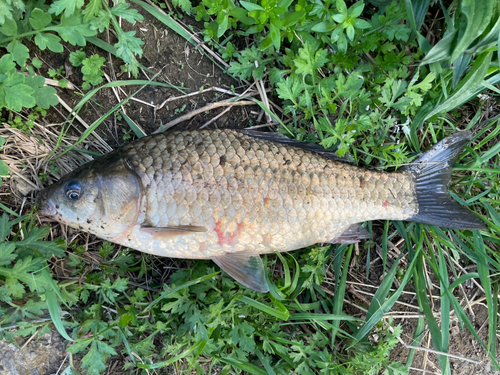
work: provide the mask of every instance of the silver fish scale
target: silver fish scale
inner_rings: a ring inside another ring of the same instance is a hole
[[[230,252],[245,251],[259,253],[291,250],[317,243],[330,241],[339,236],[352,224],[374,219],[404,220],[417,212],[416,201],[412,177],[406,173],[387,173],[366,170],[326,158],[313,152],[248,136],[232,130],[190,131],[161,134],[134,142],[123,150],[140,175],[146,198],[146,209],[143,225],[155,227],[170,227],[190,225],[207,227],[207,232],[184,235],[159,242],[132,244],[136,249],[170,257],[209,258]]]

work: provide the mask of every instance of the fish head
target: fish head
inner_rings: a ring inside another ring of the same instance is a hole
[[[86,164],[74,171],[64,176],[57,182],[42,190],[37,198],[40,208],[40,214],[54,219],[64,224],[95,234],[104,239],[113,240],[137,224],[140,215],[142,203],[142,185],[140,177],[130,162],[116,154],[110,154],[102,158]]]

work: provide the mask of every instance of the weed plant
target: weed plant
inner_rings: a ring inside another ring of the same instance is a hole
[[[499,116],[484,120],[476,95],[488,89],[491,96],[499,93],[498,35],[500,24],[498,1],[455,1],[446,9],[442,3],[426,0],[384,1],[206,0],[194,4],[187,0],[173,0],[174,6],[204,22],[204,39],[231,64],[227,73],[242,79],[266,80],[289,120],[277,128],[283,134],[301,140],[318,142],[342,156],[349,155],[363,164],[384,168],[395,167],[410,161],[420,151],[457,130],[472,129],[476,135],[455,166],[452,188],[454,198],[477,212],[489,229],[482,231],[460,231],[400,222],[384,225],[381,242],[384,277],[362,318],[343,313],[349,268],[356,246],[314,246],[302,252],[266,257],[271,293],[264,295],[246,289],[219,272],[211,262],[198,261],[171,274],[167,281],[157,265],[163,260],[104,243],[92,252],[99,255],[98,267],[92,267],[82,243],[42,241],[49,229],[34,226],[34,215],[18,216],[4,205],[0,225],[0,336],[8,339],[48,331],[51,322],[68,341],[72,368],[75,353],[80,355],[80,368],[87,374],[102,374],[110,356],[119,356],[128,372],[138,373],[165,368],[181,373],[219,373],[284,374],[407,374],[416,352],[412,348],[405,364],[389,360],[402,329],[386,317],[406,288],[414,291],[424,317],[419,318],[411,345],[419,346],[425,330],[429,330],[442,373],[450,375],[449,335],[452,318],[475,337],[496,367],[497,335],[500,213],[499,208]],[[57,103],[56,89],[45,86],[39,59],[33,58],[27,45],[60,54],[64,43],[80,48],[90,41],[125,61],[125,70],[137,75],[142,42],[132,31],[124,32],[116,19],[120,17],[131,23],[143,17],[124,0],[111,7],[103,0],[78,1],[60,0],[47,4],[35,1],[7,0],[0,5],[0,47],[6,48],[0,60],[0,107],[14,112],[36,107],[48,109]],[[488,340],[482,341],[459,299],[461,286],[471,279],[480,283],[488,311]],[[102,82],[103,57],[74,50],[70,57],[71,64],[82,67],[87,89]],[[388,241],[399,237],[405,246],[393,265],[388,267]],[[173,20],[151,5],[138,0],[129,1],[171,26]],[[119,41],[112,47],[95,36],[110,26],[115,30]],[[428,280],[435,280],[440,305],[437,319]],[[467,112],[477,107],[468,123],[446,115]],[[63,279],[52,273],[64,261],[71,275]],[[432,44],[421,33],[424,22],[436,38]],[[100,88],[93,88],[76,107],[81,108]],[[0,176],[9,178],[7,165],[0,159]],[[323,284],[330,269],[334,276],[330,290]],[[426,17],[437,12],[443,17],[437,21]],[[82,135],[83,140],[98,126],[99,122]],[[150,81],[135,81],[141,85],[160,85]],[[463,273],[463,266],[474,266],[471,272]],[[366,272],[368,278],[370,258],[368,249]]]

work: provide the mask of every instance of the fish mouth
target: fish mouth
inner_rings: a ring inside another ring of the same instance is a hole
[[[57,210],[51,199],[46,197],[45,191],[42,191],[39,195],[36,200],[37,204],[39,204],[40,208],[39,214],[43,216],[53,216],[57,214]]]
[[[57,211],[53,203],[52,203],[50,200],[50,199],[42,203],[39,213],[39,214],[45,216],[53,216],[57,214]]]

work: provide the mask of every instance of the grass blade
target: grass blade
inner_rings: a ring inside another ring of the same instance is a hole
[[[354,246],[350,245],[345,258],[342,276],[336,288],[333,305],[333,315],[341,315],[343,307],[345,293],[346,287],[346,281],[348,273],[350,260],[352,252]],[[333,325],[332,334],[332,348],[334,345],[334,341],[340,327],[340,321],[335,320],[332,325]]]
[[[492,16],[494,7],[496,6],[497,0],[484,0],[480,1],[472,0],[462,0],[460,4],[461,6],[461,14],[467,18],[467,25],[463,34],[456,44],[450,58],[450,63],[452,63],[473,43],[476,38],[482,34],[489,24]]]
[[[248,362],[244,362],[240,360],[233,358],[225,357],[221,357],[220,360],[240,370],[246,371],[248,373],[256,375],[268,375],[268,372],[261,368]]]
[[[496,324],[496,312],[499,307],[494,305],[492,293],[492,287],[488,268],[483,265],[478,263],[477,268],[482,287],[484,288],[488,311],[488,330],[489,334],[488,347],[488,351],[494,356],[497,354],[491,350],[495,348],[496,334],[497,327]],[[474,249],[478,255],[482,258],[483,262],[487,264],[486,253],[484,242],[478,231],[473,231]]]
[[[343,314],[335,315],[337,314],[326,314],[306,313],[296,313],[290,315],[289,320],[318,320],[325,321],[323,320],[342,321],[362,321],[362,319],[350,316]]]
[[[433,344],[435,349],[442,352],[446,351],[442,344],[442,338],[441,331],[430,306],[427,294],[426,277],[424,269],[424,256],[420,254],[413,273],[413,277],[418,303],[426,318],[426,322],[430,333]],[[445,358],[439,355],[438,358],[442,371],[449,367],[449,362],[447,363]]]
[[[404,253],[401,253],[387,274],[384,278],[380,286],[377,290],[367,311],[366,320],[368,321],[373,315],[381,305],[386,298],[390,291],[397,269],[400,260]]]
[[[282,320],[288,320],[290,314],[288,310],[281,304],[282,308],[281,311],[270,307],[263,303],[250,298],[245,296],[238,297],[239,301],[243,302],[267,314],[275,317]]]
[[[123,111],[119,111],[122,116],[125,120],[131,129],[138,138],[142,138],[146,136],[146,135],[143,130],[138,127],[135,123],[135,122],[130,119]]]
[[[419,241],[416,252],[415,256],[409,265],[406,273],[402,280],[399,288],[388,298],[374,311],[369,319],[367,319],[359,331],[356,333],[355,337],[356,341],[351,344],[351,347],[358,342],[370,332],[371,330],[383,317],[392,307],[395,303],[403,291],[411,276],[415,267],[416,262],[418,255],[422,249],[422,241]]]
[[[256,350],[256,354],[259,359],[263,365],[266,370],[268,375],[276,375],[276,374],[270,364],[266,357],[260,350]]]
[[[431,117],[440,113],[449,111],[469,100],[477,94],[476,92],[478,88],[483,87],[481,83],[487,74],[492,55],[492,51],[487,53],[484,53],[477,57],[471,71],[462,81],[460,85],[452,95],[438,106],[433,109],[431,109],[423,115],[419,112],[415,117],[419,116],[419,121],[414,121],[411,126],[410,135],[410,140],[414,149],[419,149],[417,131],[424,122]],[[427,111],[426,107],[422,108]]]
[[[417,323],[412,340],[412,341],[410,345],[415,347],[419,347],[424,336],[425,330],[425,319],[423,318],[419,318],[418,320],[417,318]],[[413,361],[414,356],[416,352],[416,349],[412,348],[409,353],[408,356],[407,360],[406,365],[409,369]]]
[[[59,333],[64,338],[69,341],[74,341],[67,333],[65,329],[60,315],[62,311],[58,303],[56,293],[52,290],[45,292],[45,296],[47,307],[53,323]]]

